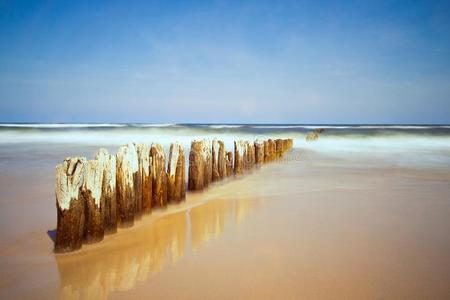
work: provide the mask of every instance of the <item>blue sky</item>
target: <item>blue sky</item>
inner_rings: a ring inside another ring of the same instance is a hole
[[[319,123],[450,123],[450,5],[448,1],[180,1],[0,1],[0,122],[158,122]]]

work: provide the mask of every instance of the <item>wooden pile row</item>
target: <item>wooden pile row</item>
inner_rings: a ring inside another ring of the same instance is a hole
[[[57,228],[55,246],[55,252],[62,253],[80,249],[83,243],[87,244],[101,241],[105,234],[115,233],[118,227],[126,227],[133,226],[135,220],[156,207],[164,207],[169,203],[177,203],[185,199],[186,191],[185,160],[183,147],[178,143],[171,143],[167,165],[163,147],[158,144],[135,144],[131,143],[120,147],[116,155],[110,155],[106,149],[100,149],[93,161],[82,157],[70,157],[56,167],[56,188]],[[195,191],[204,189],[211,183],[233,175],[241,174],[257,165],[281,158],[284,152],[292,148],[292,139],[269,140],[265,141],[234,141],[234,154],[226,151],[223,141],[215,140],[211,142],[205,140],[192,142],[189,157],[188,189]]]

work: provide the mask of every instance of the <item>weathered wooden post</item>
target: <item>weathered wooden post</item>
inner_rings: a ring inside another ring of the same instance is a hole
[[[264,161],[264,144],[262,141],[258,140],[257,139],[254,143],[255,153],[255,164],[257,165],[261,165]]]
[[[84,199],[85,207],[85,216],[84,235],[83,242],[88,244],[102,241],[104,236],[103,213],[103,208],[101,205],[101,197],[103,178],[103,169],[104,167],[103,162],[96,160],[88,160],[86,163],[84,181],[81,190],[81,195]]]
[[[249,142],[247,147],[248,147],[249,156],[250,168],[254,168],[255,164],[255,149],[254,142]]]
[[[252,159],[253,161],[254,151],[253,144],[247,141],[245,141],[244,148],[243,162],[243,166],[244,170],[250,170],[253,166]]]
[[[275,140],[276,146],[276,158],[281,158],[283,154],[284,150],[283,149],[283,140],[281,139],[277,139]]]
[[[151,170],[152,160],[150,152],[150,146],[146,144],[137,144],[136,147],[138,157],[139,167],[139,173],[141,184],[142,192],[141,190],[142,199],[141,207],[143,213],[150,213],[152,205],[152,175]]]
[[[116,157],[116,184],[117,192],[116,196],[117,210],[117,216],[118,226],[125,227],[133,226],[134,222],[135,208],[136,201],[135,196],[135,186],[134,182],[138,172],[138,163],[136,150],[133,144],[130,143],[119,148]]]
[[[101,197],[101,204],[103,215],[103,220],[104,230],[105,234],[109,234],[117,232],[117,217],[116,194],[116,158],[114,155],[110,155],[106,149],[100,148],[96,155],[96,160],[97,160],[103,163],[103,177]]]
[[[234,174],[233,169],[233,153],[232,151],[228,151],[227,153],[226,151],[226,176],[232,176]]]
[[[238,140],[240,141],[234,141],[234,174],[238,175],[243,174],[244,164],[244,155],[246,147],[246,141],[242,141]]]
[[[226,155],[225,150],[224,143],[225,142],[214,139],[212,143],[212,181],[217,181],[221,180],[226,177]]]
[[[170,148],[168,168],[168,201],[177,203],[185,199],[186,190],[185,169],[185,161],[184,150],[182,146],[177,142],[171,144]]]
[[[203,152],[205,161],[204,168],[205,166],[204,177],[204,187],[207,187],[212,181],[213,176],[212,161],[212,142],[209,140],[204,140],[203,143]]]
[[[267,141],[263,141],[264,147],[264,163],[265,163],[269,162],[270,154],[269,144],[268,139]]]
[[[205,164],[204,145],[204,141],[195,141],[194,139],[191,143],[189,158],[189,164],[188,185],[188,189],[195,191],[201,190],[204,188],[205,176],[204,171],[205,173]]]
[[[85,218],[84,214],[85,208],[84,198],[81,195],[81,188],[84,180],[86,159],[83,157],[75,157],[71,158],[66,158],[62,164],[57,165],[56,170],[56,195],[57,217],[57,231],[54,251],[58,253],[73,251],[81,248],[83,239]]]
[[[293,139],[288,139],[288,148],[291,149],[293,148]]]
[[[167,204],[167,181],[166,163],[166,159],[163,147],[159,144],[153,143],[151,147],[152,167],[152,207],[165,207]]]
[[[274,140],[270,139],[268,141],[269,145],[269,149],[270,157],[269,155],[270,159],[268,160],[273,161],[275,160],[277,156],[276,149],[276,142]]]

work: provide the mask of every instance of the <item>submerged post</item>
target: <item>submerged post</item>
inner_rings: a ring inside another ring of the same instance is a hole
[[[81,195],[80,190],[84,180],[86,159],[83,157],[75,157],[71,158],[66,158],[62,164],[57,165],[56,170],[56,195],[57,217],[57,229],[55,245],[55,252],[60,253],[73,251],[81,248],[83,239],[85,214],[84,213],[84,199]]]

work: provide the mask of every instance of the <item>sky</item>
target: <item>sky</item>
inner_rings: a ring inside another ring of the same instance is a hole
[[[24,1],[0,1],[0,122],[133,122],[156,123],[359,123],[450,124],[450,1],[263,1]]]

